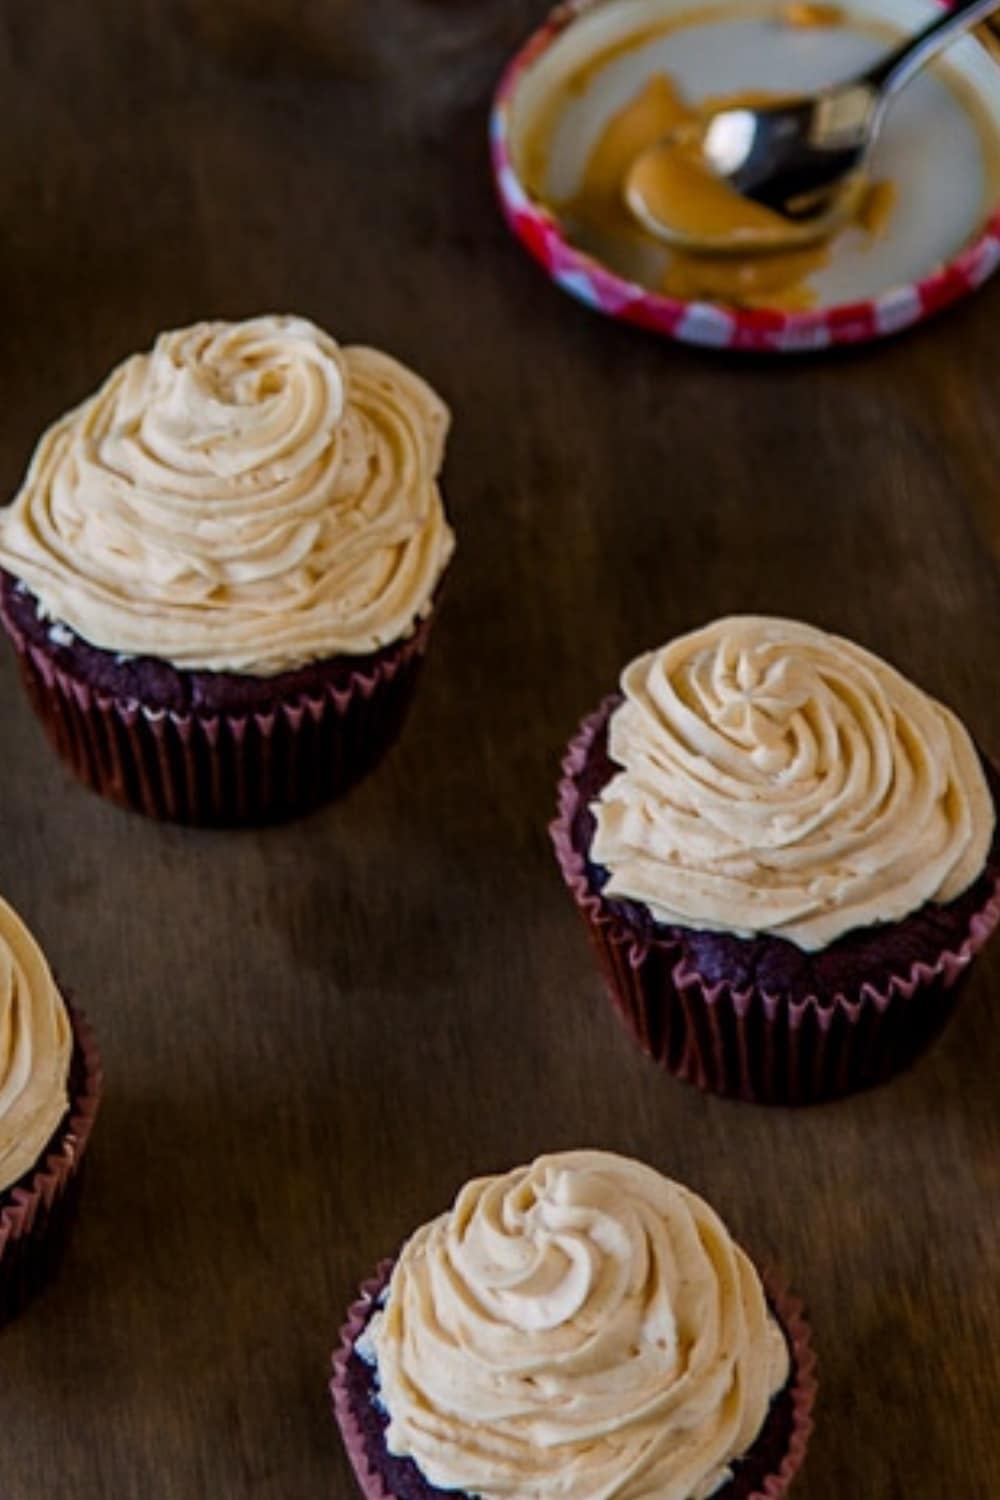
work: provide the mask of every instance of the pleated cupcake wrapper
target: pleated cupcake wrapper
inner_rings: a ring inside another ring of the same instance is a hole
[[[83,1014],[75,1006],[68,1004],[74,1039],[70,1108],[63,1124],[28,1182],[0,1195],[0,1327],[12,1320],[47,1282],[56,1269],[64,1251],[75,1212],[84,1159],[102,1093],[103,1077],[97,1044]]]
[[[811,1340],[811,1333],[801,1302],[789,1293],[781,1280],[766,1274],[763,1279],[769,1302],[787,1337],[791,1356],[791,1431],[787,1449],[776,1471],[740,1500],[781,1500],[803,1464],[813,1426],[813,1412],[817,1391],[816,1359]],[[372,1315],[373,1306],[388,1284],[395,1261],[391,1258],[381,1262],[374,1276],[363,1284],[340,1332],[340,1344],[333,1356],[330,1390],[334,1412],[352,1468],[365,1500],[398,1500],[368,1457],[365,1436],[355,1414],[348,1382],[348,1368],[357,1341]],[[719,1490],[719,1500],[726,1500],[728,1485]]]
[[[680,954],[676,943],[640,934],[590,886],[584,855],[573,846],[573,824],[581,803],[578,781],[593,745],[620,698],[613,694],[583,721],[562,762],[557,816],[549,828],[562,874],[587,927],[599,965],[616,1010],[641,1048],[673,1075],[712,1093],[754,1102],[799,1105],[833,1099],[882,1082],[909,1065],[931,1044],[952,1014],[969,967],[1000,921],[1000,879],[982,909],[973,916],[961,946],[942,951],[933,964],[916,963],[882,987],[866,982],[856,997],[841,995],[821,1002],[815,995],[795,1001],[768,992],[706,981]]]
[[[348,1368],[356,1343],[372,1315],[373,1306],[389,1283],[395,1259],[387,1258],[379,1264],[373,1277],[362,1283],[357,1300],[350,1306],[347,1319],[340,1331],[340,1342],[332,1357],[332,1375],[329,1386],[333,1409],[350,1463],[366,1500],[398,1500],[386,1487],[381,1475],[372,1465],[367,1455],[364,1435],[354,1411],[348,1383]]]
[[[208,826],[264,823],[304,812],[344,793],[374,767],[398,736],[410,704],[432,625],[429,617],[419,624],[414,634],[373,665],[355,671],[342,685],[325,684],[317,693],[282,699],[266,712],[210,714],[156,710],[100,692],[62,669],[43,649],[8,624],[28,695],[57,753],[86,786],[118,804],[157,819]]]

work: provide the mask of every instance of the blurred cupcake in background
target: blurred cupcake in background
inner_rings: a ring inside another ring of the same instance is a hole
[[[804,624],[778,619],[736,616],[712,624],[633,661],[622,674],[621,689],[584,721],[564,760],[553,838],[562,872],[585,921],[614,1003],[638,1042],[670,1072],[714,1092],[773,1103],[809,1103],[850,1092],[885,1079],[913,1060],[939,1032],[954,1008],[960,982],[1000,918],[1000,847],[995,809],[1000,780],[954,715],[862,647]]]
[[[96,1044],[82,1015],[62,998],[41,950],[15,912],[0,899],[0,1326],[13,1318],[53,1273],[63,1252],[76,1204],[82,1163],[100,1100],[101,1074]]]
[[[0,516],[0,610],[35,708],[59,754],[88,786],[117,802],[156,817],[206,824],[257,823],[297,814],[342,793],[373,768],[398,734],[408,709],[453,542],[437,484],[449,421],[447,408],[425,382],[389,356],[361,347],[344,348],[304,318],[263,317],[241,323],[206,323],[160,336],[151,352],[132,357],[114,371],[95,396],[50,428],[39,443],[20,494]]]
[[[348,1455],[366,1500],[432,1500],[445,1494],[492,1500],[531,1495],[532,1500],[705,1500],[779,1500],[802,1463],[812,1423],[815,1363],[800,1307],[784,1293],[765,1289],[755,1268],[706,1202],[639,1162],[595,1150],[550,1155],[502,1176],[471,1182],[459,1194],[452,1209],[414,1233],[394,1262],[386,1262],[351,1310],[335,1360],[331,1394]]]

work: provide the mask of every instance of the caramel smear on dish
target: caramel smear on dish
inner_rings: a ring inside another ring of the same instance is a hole
[[[612,238],[649,241],[651,237],[638,225],[623,198],[623,183],[638,155],[675,133],[680,141],[659,153],[649,165],[656,178],[646,184],[645,199],[658,216],[684,234],[751,234],[757,243],[751,252],[724,255],[670,249],[658,290],[683,300],[708,300],[742,306],[763,306],[799,311],[815,305],[816,295],[807,283],[809,277],[829,263],[832,241],[790,249],[772,248],[787,229],[783,217],[744,198],[704,168],[696,144],[704,117],[720,108],[756,107],[780,101],[781,96],[756,92],[691,105],[667,75],[654,75],[635,98],[611,118],[589,157],[578,192],[558,209],[567,222]],[[890,182],[869,184],[859,195],[852,216],[837,234],[854,225],[874,237],[882,231],[892,211],[895,192]]]
[[[843,24],[845,17],[843,9],[839,5],[822,3],[808,3],[808,0],[798,0],[798,4],[793,1],[785,9],[780,18],[783,24],[790,27],[804,29],[836,27]]]
[[[896,185],[885,178],[870,184],[856,212],[856,221],[873,240],[880,239],[884,234],[885,230],[895,208],[898,196]]]

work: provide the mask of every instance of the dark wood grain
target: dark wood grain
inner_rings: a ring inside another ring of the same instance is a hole
[[[532,0],[0,0],[0,326],[3,342],[0,493],[13,491],[39,429],[160,328],[208,316],[298,309],[347,337],[382,344],[425,371],[456,408],[446,484],[461,548],[417,708],[401,749],[346,803],[297,826],[246,836],[206,835],[146,824],[72,786],[47,751],[2,655],[0,890],[24,912],[99,1029],[109,1078],[79,1235],[60,1283],[0,1340],[0,1490],[5,1500],[319,1500],[353,1493],[325,1396],[327,1356],[354,1285],[419,1221],[445,1207],[462,1180],[549,1149],[592,1143],[636,1154],[705,1192],[759,1259],[784,1267],[811,1304],[824,1388],[801,1500],[923,1500],[1000,1495],[1000,1125],[1000,950],[986,957],[948,1037],[915,1073],[870,1096],[801,1115],[710,1101],[661,1077],[618,1032],[544,834],[562,742],[632,653],[720,612],[749,608],[798,615],[856,636],[958,707],[985,743],[1000,750],[1000,426],[995,415],[1000,282],[908,340],[836,359],[766,364],[697,356],[601,321],[558,294],[508,240],[494,207],[484,141],[488,94],[506,53],[544,7]]]

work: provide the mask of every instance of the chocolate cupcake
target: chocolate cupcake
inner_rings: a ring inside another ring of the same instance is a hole
[[[440,1500],[444,1495],[499,1500],[512,1496],[679,1500],[779,1500],[805,1457],[815,1391],[814,1361],[799,1304],[763,1286],[757,1272],[711,1208],[693,1193],[635,1161],[595,1150],[542,1157],[530,1166],[465,1186],[450,1211],[419,1230],[363,1290],[348,1319],[335,1360],[331,1394],[347,1450],[365,1500]]]
[[[584,721],[565,758],[553,839],[564,877],[581,911],[614,1003],[640,1045],[673,1074],[716,1093],[772,1103],[805,1103],[832,1098],[884,1080],[915,1059],[947,1022],[972,960],[1000,920],[1000,846],[995,809],[1000,780],[955,716],[867,650],[808,626],[778,619],[738,617],[717,622],[632,662],[623,673],[620,690]]]
[[[102,1078],[96,1046],[83,1016],[62,999],[39,947],[11,908],[0,899],[0,1327],[14,1317],[53,1273],[63,1252],[76,1204],[83,1159],[99,1103]]]
[[[201,824],[257,823],[294,815],[342,793],[374,767],[399,732],[408,708],[453,542],[437,484],[449,418],[444,404],[422,380],[388,356],[367,348],[344,348],[303,318],[264,317],[243,323],[206,323],[160,336],[153,350],[125,361],[91,399],[57,423],[40,441],[21,492],[0,517],[0,613],[17,652],[28,693],[57,751],[83,782],[114,801],[153,816]]]

